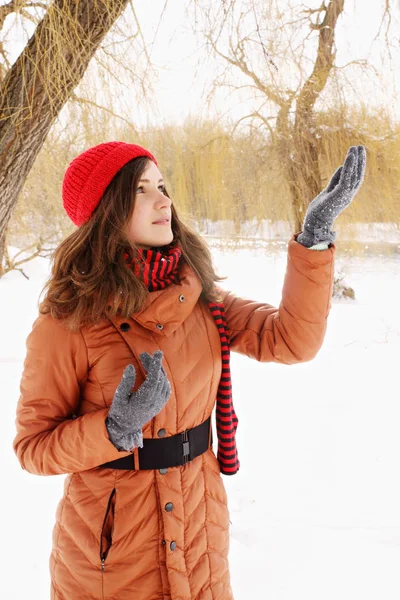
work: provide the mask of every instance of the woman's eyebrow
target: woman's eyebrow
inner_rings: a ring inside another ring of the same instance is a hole
[[[141,182],[145,182],[150,183],[150,180],[146,179],[142,179],[138,180]],[[159,179],[158,183],[162,182],[163,181],[162,177],[161,179]]]

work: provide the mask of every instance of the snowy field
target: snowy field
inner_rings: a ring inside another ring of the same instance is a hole
[[[400,600],[400,433],[399,357],[400,353],[400,243],[389,256],[349,257],[338,234],[336,267],[345,269],[347,282],[355,289],[356,301],[333,300],[324,344],[314,361],[298,365],[262,364],[232,353],[233,398],[239,421],[237,438],[241,468],[237,476],[223,477],[228,493],[231,524],[230,556],[232,584],[236,600]],[[1,335],[0,340],[0,386],[4,409],[1,422],[0,449],[3,480],[0,507],[3,520],[1,547],[1,598],[8,600],[49,600],[48,561],[56,506],[61,497],[64,476],[38,477],[21,470],[12,449],[16,405],[25,351],[25,339],[37,314],[37,298],[49,271],[49,261],[38,258],[25,266],[29,281],[15,271],[0,280]],[[229,276],[221,285],[247,297],[279,306],[286,263],[287,244],[281,244],[277,252],[243,250],[226,253],[216,249],[212,250],[220,274]]]

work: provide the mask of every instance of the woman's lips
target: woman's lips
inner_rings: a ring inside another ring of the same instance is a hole
[[[162,221],[158,221],[151,224],[161,225],[165,225],[169,224],[169,220],[160,220]]]

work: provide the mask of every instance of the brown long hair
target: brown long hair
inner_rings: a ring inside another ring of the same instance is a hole
[[[118,314],[125,318],[141,310],[149,293],[143,282],[127,266],[123,254],[128,250],[133,257],[139,248],[130,243],[126,235],[126,225],[133,211],[138,183],[149,162],[148,157],[138,157],[126,163],[118,172],[105,191],[102,198],[88,222],[82,225],[62,242],[53,253],[51,274],[42,291],[45,295],[38,308],[41,314],[50,313],[54,318],[61,319],[68,328],[75,331],[84,325],[94,323],[105,317]],[[207,244],[195,230],[180,219],[173,204],[171,225],[175,240],[180,243],[184,260],[191,266],[198,275],[204,288],[200,297],[207,301],[221,301],[213,283],[227,278],[219,277],[214,270],[211,253]],[[165,196],[170,197],[165,189]]]

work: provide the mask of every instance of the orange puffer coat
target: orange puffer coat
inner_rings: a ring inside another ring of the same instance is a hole
[[[126,364],[133,363],[138,373],[135,389],[143,382],[145,374],[137,358],[141,352],[164,351],[163,365],[171,384],[171,396],[162,411],[144,427],[144,438],[155,438],[161,428],[170,436],[201,424],[213,412],[221,371],[221,345],[217,327],[205,302],[199,300],[201,285],[199,278],[185,263],[181,271],[181,283],[150,293],[150,301],[144,310],[128,319],[104,320],[73,334],[49,315],[39,315],[29,336],[17,412],[14,448],[22,467],[31,473],[43,475],[66,474],[64,494],[58,505],[50,561],[52,600],[229,600],[233,598],[228,563],[229,535],[229,516],[226,493],[213,448],[183,466],[170,468],[163,475],[158,470],[128,471],[98,468],[100,464],[129,455],[115,449],[107,435],[105,418]],[[288,262],[280,308],[238,297],[224,290],[225,312],[232,350],[264,362],[271,361],[288,364],[310,361],[323,343],[331,303],[335,246],[323,251],[310,250],[297,243],[294,235],[288,245]],[[173,510],[164,510],[167,503],[173,503]]]

